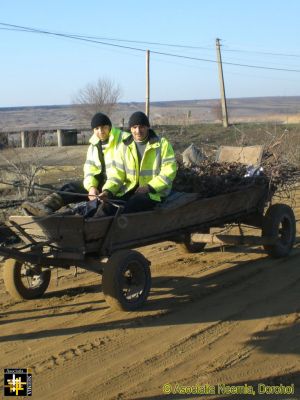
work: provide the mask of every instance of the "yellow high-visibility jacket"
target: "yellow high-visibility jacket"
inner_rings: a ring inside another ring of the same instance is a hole
[[[107,180],[102,190],[106,190],[119,197],[131,190],[140,186],[144,186],[148,185],[150,189],[149,195],[152,200],[159,201],[170,193],[172,187],[172,183],[176,175],[177,167],[174,151],[171,145],[167,140],[156,135],[154,131],[149,130],[149,138],[142,159],[139,164],[136,146],[132,135],[122,140],[115,155],[115,161],[113,166],[107,172]]]
[[[98,187],[102,179],[102,185],[107,177],[100,175],[103,174],[100,158],[99,160],[99,150],[97,146],[100,141],[98,137],[94,134],[93,134],[89,141],[90,144],[88,149],[85,163],[83,168],[84,172],[84,178],[83,183],[84,187],[88,192],[91,187]],[[117,148],[120,144],[123,137],[127,137],[130,135],[128,133],[124,132],[117,128],[113,127],[110,132],[109,139],[107,146],[103,149],[103,153],[106,171],[111,167],[114,159],[114,155]]]

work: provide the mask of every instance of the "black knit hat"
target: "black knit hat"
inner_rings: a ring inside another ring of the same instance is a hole
[[[112,124],[109,118],[109,117],[104,114],[99,112],[94,115],[91,121],[91,125],[92,129],[97,128],[95,127],[107,125],[112,126]]]
[[[129,121],[129,128],[136,125],[141,125],[145,126],[150,127],[150,125],[148,117],[143,112],[137,111],[130,116]]]

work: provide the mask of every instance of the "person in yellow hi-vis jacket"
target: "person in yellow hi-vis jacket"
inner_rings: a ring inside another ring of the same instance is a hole
[[[86,159],[83,169],[84,173],[84,177],[83,181],[76,181],[68,183],[61,187],[58,193],[53,193],[41,201],[33,203],[27,201],[22,204],[22,208],[29,214],[36,216],[43,216],[51,214],[62,207],[70,203],[82,202],[83,198],[75,195],[75,193],[86,194],[86,200],[95,200],[97,195],[102,191],[102,187],[106,180],[106,172],[112,165],[114,158],[115,151],[121,142],[123,136],[129,136],[129,133],[123,132],[119,129],[112,126],[111,120],[104,114],[99,112],[95,114],[91,120],[91,126],[93,133],[89,141],[90,144],[88,148]],[[62,192],[69,192],[65,194]]]
[[[103,187],[103,191],[99,196],[104,202],[111,197],[126,200],[124,213],[152,210],[159,202],[161,202],[170,194],[173,181],[176,175],[177,167],[174,151],[167,139],[159,137],[150,127],[149,119],[144,113],[139,111],[132,114],[129,120],[129,127],[132,135],[123,139],[115,155],[114,165],[107,172],[107,180]],[[107,205],[102,208],[107,214],[111,214],[111,208]]]
[[[92,119],[91,124],[93,130],[93,134],[89,141],[90,144],[88,149],[85,163],[83,168],[84,172],[84,176],[83,185],[88,193],[90,200],[93,200],[100,192],[106,180],[106,172],[112,165],[114,158],[115,152],[121,141],[123,136],[129,136],[129,134],[120,130],[120,129],[113,127],[111,121],[105,114],[99,113],[96,113]]]

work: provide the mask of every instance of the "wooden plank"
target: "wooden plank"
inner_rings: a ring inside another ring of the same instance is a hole
[[[262,237],[251,235],[233,235],[211,234],[193,234],[193,241],[198,242],[213,244],[220,244],[224,245],[228,244],[245,245],[264,245],[262,244],[271,245],[275,245],[279,239],[271,237]]]
[[[27,233],[26,230],[25,230],[16,223],[12,220],[5,224],[26,244],[32,244],[37,242],[32,238],[32,236]]]
[[[84,233],[85,241],[88,242],[103,239],[111,222],[113,217],[104,217],[100,218],[92,218],[85,221],[84,228]]]
[[[255,188],[251,188],[251,190],[247,190],[214,197],[206,199],[198,200],[176,210],[172,210],[168,213],[159,211],[131,214],[126,215],[128,225],[115,232],[113,244],[124,241],[133,240],[138,240],[142,238],[160,233],[168,232],[206,223],[240,213],[246,213],[258,204],[262,196],[262,189],[255,190]]]
[[[75,250],[76,251],[84,252],[85,246],[83,231],[84,220],[82,216],[68,216],[56,214],[50,216],[41,218],[28,216],[12,216],[9,220],[14,222],[22,227],[28,235],[36,235],[41,237],[36,241],[50,241],[59,247],[71,252]]]
[[[219,152],[217,156],[217,162],[236,162],[248,165],[259,166],[261,162],[263,151],[263,146],[259,145],[254,146],[242,146],[238,147],[230,146],[220,146]]]
[[[199,199],[184,205],[175,209],[156,209],[152,211],[123,215],[120,216],[114,229],[113,236],[113,246],[118,246],[123,242],[132,242],[136,241],[137,245],[141,239],[151,238],[157,235],[162,235],[197,225],[208,223],[233,215],[242,214],[246,214],[255,208],[265,196],[265,187],[252,187],[241,191],[204,199]],[[97,241],[97,239],[100,243],[107,231],[107,227],[111,220],[111,216],[107,218],[91,219],[85,223],[84,231],[86,242]]]

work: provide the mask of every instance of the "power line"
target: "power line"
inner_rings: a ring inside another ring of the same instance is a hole
[[[250,53],[253,54],[261,54],[265,55],[290,57],[300,58],[300,55],[298,54],[279,53],[272,52],[256,51],[247,50],[231,49],[227,49],[223,47],[223,50],[221,51],[232,52]]]
[[[48,31],[36,30],[32,28],[28,28],[22,27],[18,28],[6,27],[0,27],[0,30],[17,31],[21,32],[38,33],[46,33],[50,35],[55,35],[64,36],[68,38],[77,39],[99,39],[93,43],[98,43],[110,45],[108,43],[104,43],[97,41],[100,40],[116,41],[118,42],[133,43],[148,44],[162,46],[179,48],[208,50],[211,51],[215,49],[207,47],[201,46],[196,46],[173,44],[169,43],[155,42],[142,41],[125,39],[113,38],[94,36],[89,35],[71,34],[50,32]],[[300,55],[296,54],[278,53],[258,51],[245,50],[233,49],[227,49],[223,46],[223,52],[235,52],[242,53],[259,54],[275,56],[288,57],[293,57],[300,58]],[[130,49],[137,50],[146,51],[146,49],[140,49],[129,47]],[[124,46],[119,46],[122,47],[128,48]],[[153,54],[154,50],[151,51]],[[239,63],[235,65],[240,65]]]
[[[88,37],[68,34],[53,32],[47,30],[43,30],[34,28],[10,24],[0,22],[0,25],[11,28],[13,28],[9,30],[17,29],[15,30],[26,32],[36,33],[68,38],[81,41],[95,43],[119,48],[123,48],[131,50],[143,52],[148,50],[135,47],[121,45],[113,43],[109,43],[93,39],[89,39]],[[223,64],[242,67],[258,69],[289,72],[295,72],[299,73],[300,70],[295,69],[291,69],[271,67],[256,65],[246,64],[227,62],[223,61]],[[159,52],[151,49],[151,53],[165,56],[178,58],[212,63],[219,63],[215,60],[207,59],[196,57],[187,56],[176,54],[163,52]]]
[[[0,22],[0,26],[1,25],[7,26],[13,28],[18,28],[15,30],[26,32],[37,33],[62,37],[78,40],[88,42],[96,43],[111,46],[122,48],[131,49],[131,50],[140,51],[144,52],[146,50],[143,49],[132,47],[120,45],[98,41],[90,39],[87,39],[83,37],[78,37],[75,35],[66,34],[62,33],[58,33],[39,29],[9,24]]]
[[[119,42],[132,43],[146,44],[170,47],[182,48],[191,49],[210,50],[214,50],[213,47],[201,46],[197,46],[177,44],[170,43],[154,42],[135,40],[106,37],[89,35],[85,35],[72,33],[63,33],[61,32],[56,34],[58,34],[71,36],[73,38],[95,39],[100,40],[115,41]],[[0,23],[0,25],[6,25],[12,28],[0,28],[2,30],[12,30],[30,32],[36,31],[36,28],[28,28],[10,24]],[[19,27],[17,28],[13,28],[11,27]],[[52,31],[51,34],[55,34]]]
[[[291,69],[295,68],[297,69],[299,68],[299,64],[298,60],[293,60],[289,59],[289,60],[284,59],[278,60],[276,58],[276,61],[268,62],[268,67]],[[253,58],[249,59],[249,56],[243,57],[242,56],[238,57],[237,54],[234,57],[233,53],[229,54],[227,53],[224,57],[224,52],[222,51],[223,56],[227,63],[228,62],[236,63],[240,63],[244,64],[249,62],[250,64],[250,60],[254,60]],[[262,62],[262,59],[260,59],[260,62]]]
[[[104,40],[131,43],[137,43],[142,44],[163,46],[170,47],[182,48],[191,49],[212,50],[214,50],[211,48],[202,46],[198,46],[184,45],[167,43],[157,42],[140,41],[134,40],[123,39],[115,38],[111,38],[94,36],[76,35],[75,34],[71,36],[83,38]]]
[[[279,71],[294,72],[300,72],[300,70],[292,69],[288,69],[272,67],[261,66],[255,65],[243,64],[228,62],[222,61],[223,64],[235,66],[245,67],[258,69],[273,70]],[[159,52],[155,51],[151,51],[152,53],[157,54],[168,56],[170,56],[187,59],[201,61],[216,63],[218,62],[214,60],[213,60],[198,58],[194,57],[184,56],[167,53]]]
[[[95,39],[100,40],[114,41],[128,43],[138,43],[142,44],[163,46],[170,47],[192,49],[207,50],[214,51],[214,47],[202,46],[197,46],[178,44],[158,42],[145,41],[126,39],[115,38],[98,36],[91,35],[87,35],[68,33],[60,33],[62,34],[71,36],[73,38]],[[255,54],[260,54],[273,56],[288,57],[293,57],[300,58],[300,54],[296,54],[282,53],[252,50],[232,49],[227,48],[223,45],[223,52],[235,52]],[[20,29],[12,28],[0,28],[2,30],[9,30],[24,31],[31,32],[33,28],[20,27]]]

